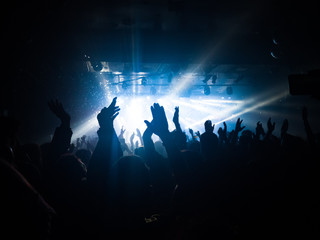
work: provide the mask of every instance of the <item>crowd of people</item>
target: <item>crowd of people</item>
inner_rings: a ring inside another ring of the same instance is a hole
[[[313,133],[309,124],[307,107],[302,110],[301,127],[305,129],[306,139],[289,134],[289,121],[284,119],[279,137],[272,134],[277,127],[270,117],[267,123],[257,122],[255,132],[246,129],[242,118],[237,120],[234,129],[227,129],[226,123],[217,130],[211,120],[204,121],[205,132],[201,133],[192,129],[182,130],[179,121],[179,107],[175,108],[173,122],[176,128],[170,132],[164,107],[155,102],[151,107],[152,121],[145,120],[146,129],[143,133],[136,131],[140,141],[127,143],[124,137],[125,125],[117,135],[113,124],[120,111],[116,96],[109,106],[102,109],[97,116],[99,126],[96,141],[89,141],[84,136],[71,144],[72,131],[70,124],[71,116],[65,110],[62,103],[56,100],[48,102],[49,109],[62,122],[56,128],[51,141],[40,145],[35,143],[22,143],[18,141],[19,122],[7,116],[1,116],[1,154],[0,158],[1,210],[1,233],[4,238],[13,239],[120,239],[124,238],[157,239],[249,239],[302,237],[306,239],[313,239],[319,237],[319,196],[317,192],[319,180],[319,137]],[[161,141],[153,142],[152,135],[158,136]]]

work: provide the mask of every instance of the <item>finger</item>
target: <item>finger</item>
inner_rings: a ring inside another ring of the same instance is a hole
[[[116,103],[117,97],[114,97],[110,105],[108,106],[110,107],[114,107]]]
[[[144,121],[148,128],[152,125],[151,124],[149,121],[145,120]]]
[[[111,118],[113,121],[119,114],[119,112],[118,112],[114,114]]]
[[[154,118],[155,114],[155,111],[154,106],[152,106],[150,107],[153,118]]]

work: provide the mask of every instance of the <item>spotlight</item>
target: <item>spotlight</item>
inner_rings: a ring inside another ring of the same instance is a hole
[[[114,76],[113,73],[107,73],[105,76],[105,78],[108,82],[113,80]]]
[[[207,74],[206,73],[205,80],[204,78],[203,82],[206,83],[209,81],[212,76],[213,75]]]
[[[146,86],[147,85],[147,81],[146,77],[142,77],[141,80],[141,85]]]
[[[218,75],[214,74],[211,79],[212,79],[212,84],[215,84],[217,80],[217,76]]]
[[[186,97],[189,98],[190,97],[192,93],[192,89],[190,88],[186,89],[185,90],[181,92],[180,96],[182,97]]]
[[[122,85],[122,87],[125,91],[128,87],[128,83],[127,82],[123,82]]]
[[[228,95],[232,95],[233,91],[233,88],[230,86],[229,86],[226,88],[226,92]]]
[[[206,95],[210,95],[210,87],[207,85],[205,85],[204,88],[204,94]]]
[[[91,64],[94,70],[94,71],[99,72],[103,69],[103,64],[102,66],[101,62],[92,62]]]

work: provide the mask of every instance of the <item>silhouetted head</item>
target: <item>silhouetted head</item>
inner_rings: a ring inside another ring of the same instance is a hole
[[[120,158],[118,162],[112,167],[110,178],[111,176],[110,182],[112,183],[111,192],[110,194],[113,196],[113,204],[116,208],[129,211],[139,211],[145,207],[145,205],[148,205],[150,193],[151,187],[150,189],[149,171],[141,157],[134,155],[128,155]]]
[[[63,183],[78,183],[82,181],[86,176],[87,170],[85,164],[77,157],[73,154],[63,154],[56,162],[54,166],[54,171],[56,175],[57,179]]]
[[[188,146],[188,149],[192,151],[199,152],[201,151],[201,146],[199,141],[191,141]]]
[[[239,138],[239,144],[242,145],[247,145],[252,143],[253,139],[253,132],[249,130],[244,130],[243,132],[242,130],[241,136]]]
[[[80,149],[76,151],[75,154],[86,166],[87,167],[88,167],[92,153],[90,150],[84,149]]]
[[[172,136],[173,134],[174,141],[179,150],[182,150],[187,148],[187,137],[185,133],[184,132],[176,131],[177,130],[171,132]]]
[[[134,150],[134,154],[141,157],[143,159],[145,159],[145,151],[144,147],[139,147]]]
[[[213,128],[211,120],[206,120],[204,124],[205,130],[205,132],[213,132]]]

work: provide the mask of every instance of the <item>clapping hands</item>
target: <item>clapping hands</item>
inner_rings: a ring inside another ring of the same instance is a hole
[[[113,128],[113,123],[114,119],[118,116],[120,109],[120,107],[115,105],[117,104],[116,103],[117,97],[114,97],[110,105],[106,108],[106,107],[103,108],[97,116],[98,121],[101,129],[104,129]]]
[[[241,121],[240,118],[238,118],[236,123],[235,132],[237,132],[237,133],[241,131],[245,128],[245,126],[241,126],[241,125],[243,121],[243,118]]]
[[[165,112],[163,106],[161,106],[157,103],[154,103],[152,107],[151,105],[151,110],[152,116],[153,118],[151,122],[150,122],[146,120],[144,121],[149,129],[155,134],[159,136],[160,137],[168,133],[169,133],[168,127],[168,123]]]
[[[66,112],[61,102],[56,99],[57,100],[50,100],[48,103],[49,108],[51,111],[53,113],[60,119],[62,124],[65,124],[70,125],[70,117],[69,113]]]

